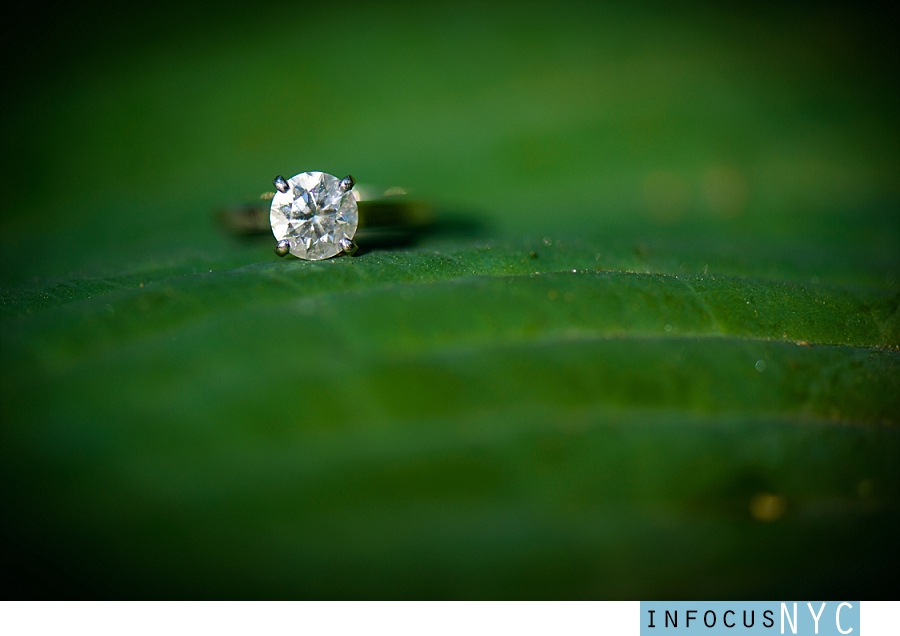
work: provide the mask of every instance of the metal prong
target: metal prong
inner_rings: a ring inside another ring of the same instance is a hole
[[[357,252],[358,248],[358,244],[347,238],[343,238],[339,240],[339,244],[345,254],[351,256]]]
[[[288,184],[286,180],[279,174],[273,181],[274,186],[278,191],[282,193],[286,193],[290,189]]]
[[[341,193],[345,193],[351,190],[354,186],[356,182],[352,175],[348,175],[340,181],[338,188]]]
[[[278,242],[274,250],[276,254],[280,257],[284,257],[289,253],[291,245],[289,240],[285,239]]]

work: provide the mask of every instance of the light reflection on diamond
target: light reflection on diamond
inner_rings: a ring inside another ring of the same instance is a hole
[[[270,212],[270,223],[276,240],[288,239],[291,245],[290,252],[299,258],[310,260],[321,260],[337,255],[341,250],[339,243],[342,238],[352,239],[356,232],[358,224],[358,211],[356,195],[353,191],[341,193],[339,189],[340,180],[332,175],[320,172],[307,172],[296,175],[287,181],[289,187],[286,193],[279,192],[273,197]]]

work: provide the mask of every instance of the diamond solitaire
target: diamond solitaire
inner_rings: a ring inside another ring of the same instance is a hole
[[[278,242],[274,252],[283,257],[289,252],[299,258],[309,260],[322,260],[344,253],[352,255],[357,249],[353,240],[358,224],[357,196],[352,190],[355,184],[353,177],[349,175],[342,179],[322,172],[304,172],[286,180],[279,175],[273,182],[277,191],[272,200],[270,212],[270,221],[273,234]]]

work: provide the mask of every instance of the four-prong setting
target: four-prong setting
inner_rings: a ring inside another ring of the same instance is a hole
[[[284,239],[280,241],[279,240],[274,250],[279,257],[283,257],[287,255],[291,248],[290,240]]]
[[[278,192],[283,193],[287,193],[290,188],[286,180],[281,175],[277,175],[273,181],[274,186]]]
[[[353,256],[357,252],[358,248],[357,244],[348,238],[344,238],[339,241],[339,244],[344,254],[349,256]]]
[[[353,188],[355,184],[355,179],[349,174],[341,180],[338,186],[339,191],[343,193],[349,192]]]
[[[352,190],[356,182],[350,174],[341,179],[322,172],[305,172],[286,180],[280,175],[272,182],[278,192],[273,196],[270,211],[270,222],[273,234],[278,242],[275,251],[280,256],[290,253],[299,258],[309,260],[322,260],[344,253],[351,254],[357,250],[353,241],[358,225],[357,195]]]

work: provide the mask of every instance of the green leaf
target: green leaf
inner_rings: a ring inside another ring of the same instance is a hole
[[[478,5],[464,15],[381,13],[362,5],[356,15],[369,29],[326,55],[299,37],[272,38],[269,16],[233,17],[202,32],[175,29],[165,45],[145,44],[111,62],[100,47],[67,62],[72,83],[31,84],[10,106],[2,133],[23,159],[6,174],[42,173],[65,151],[72,155],[69,170],[53,173],[53,205],[13,192],[2,217],[0,287],[2,537],[9,595],[131,597],[598,598],[880,596],[895,589],[896,530],[900,517],[900,323],[895,94],[864,92],[878,80],[863,46],[852,64],[809,32],[788,28],[800,14],[759,15],[745,23],[704,10],[676,17],[627,9],[585,9],[581,19],[542,14],[540,39],[527,15]],[[223,203],[260,194],[275,172],[321,169],[409,189],[436,204],[443,226],[409,245],[365,248],[355,257],[313,262],[274,258],[270,241],[236,241],[212,224],[212,211]],[[360,100],[320,102],[303,89],[327,80],[325,69],[356,68]],[[305,84],[285,86],[278,99],[258,96],[276,64],[301,54],[315,61]],[[806,44],[831,65],[793,55]],[[856,37],[872,26],[840,26]]]

